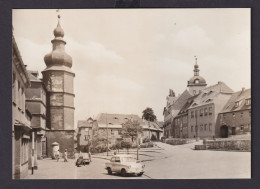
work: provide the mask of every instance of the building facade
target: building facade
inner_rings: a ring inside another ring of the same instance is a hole
[[[29,158],[31,155],[30,143],[32,130],[31,126],[31,115],[29,111],[26,107],[25,100],[25,89],[30,86],[30,80],[25,66],[22,59],[17,45],[14,36],[12,38],[12,150],[13,154],[12,159],[12,177],[15,179],[24,178],[28,174],[29,162]]]
[[[77,151],[86,152],[88,152],[90,147],[91,147],[91,142],[95,133],[95,132],[98,128],[97,121],[92,119],[93,118],[89,118],[86,120],[80,120],[78,121],[77,134]]]
[[[226,84],[222,82],[218,82],[218,84],[206,88],[195,98],[194,98],[193,102],[188,109],[188,137],[191,138],[199,137],[200,138],[214,138],[215,136],[215,126],[218,114],[219,114],[230,98],[233,92]]]
[[[38,71],[32,71],[28,70],[28,74],[30,79],[31,85],[30,87],[25,90],[26,101],[26,105],[31,113],[32,115],[31,126],[33,129],[35,133],[35,158],[40,159],[46,157],[46,136],[45,132],[46,128],[46,89],[41,79],[38,78],[39,74],[38,75]]]
[[[65,47],[66,43],[63,38],[64,36],[64,32],[60,25],[60,16],[59,18],[58,25],[54,30],[54,34],[55,38],[51,41],[53,46],[52,50],[49,54],[45,55],[44,60],[47,67],[42,71],[43,77],[43,82],[47,89],[47,115],[46,126],[47,148],[47,156],[51,157],[52,153],[52,143],[56,142],[59,143],[60,152],[64,152],[67,148],[68,157],[73,157],[74,151],[74,109],[74,97],[75,97],[74,93],[73,82],[75,75],[71,70],[72,64],[72,59],[65,51]]]
[[[243,90],[233,93],[230,99],[225,106],[218,116],[218,118],[216,124],[216,129],[215,134],[218,138],[219,137],[225,138],[234,135],[239,135],[244,134],[251,133],[251,89],[243,89],[245,88],[241,89]]]

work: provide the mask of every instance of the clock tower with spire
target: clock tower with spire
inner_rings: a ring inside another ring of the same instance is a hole
[[[52,45],[52,51],[44,56],[44,60],[47,67],[42,71],[43,77],[43,81],[47,89],[47,97],[46,101],[47,106],[46,110],[46,127],[47,149],[47,156],[52,156],[52,143],[55,142],[59,143],[60,148],[60,152],[64,152],[66,148],[68,152],[68,156],[72,156],[74,151],[74,109],[74,97],[75,97],[74,93],[73,82],[75,75],[71,70],[72,64],[72,57],[65,52],[65,47],[66,43],[63,38],[64,36],[64,31],[61,27],[60,22],[60,15],[58,15],[58,23],[56,27],[53,32],[55,38],[51,41]]]

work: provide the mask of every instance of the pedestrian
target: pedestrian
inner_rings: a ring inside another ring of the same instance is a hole
[[[90,149],[88,153],[90,162],[91,162],[91,154]]]
[[[58,163],[60,156],[60,154],[59,149],[56,153],[56,158]]]
[[[64,156],[64,162],[68,162],[67,157],[67,149],[65,149]]]

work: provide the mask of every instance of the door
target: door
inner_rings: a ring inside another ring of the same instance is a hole
[[[222,126],[220,130],[221,136],[223,138],[227,138],[228,136],[228,128],[225,124],[224,126]]]
[[[232,127],[232,135],[236,135],[236,127]]]

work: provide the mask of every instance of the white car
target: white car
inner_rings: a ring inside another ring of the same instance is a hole
[[[137,174],[137,176],[141,176],[144,172],[144,168],[145,166],[146,165],[142,164],[130,155],[125,155],[122,154],[118,155],[114,155],[110,160],[110,162],[105,163],[105,167],[107,170],[109,175],[110,175],[114,172],[119,173],[123,176],[125,176],[128,174]]]

